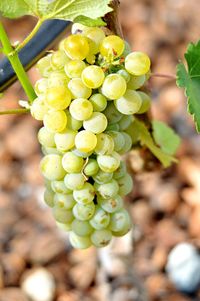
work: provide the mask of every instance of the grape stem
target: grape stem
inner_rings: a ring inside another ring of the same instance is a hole
[[[166,78],[172,80],[176,80],[176,76],[172,74],[157,73],[151,73],[151,77],[155,77]]]
[[[27,109],[9,109],[11,110],[7,110],[1,111],[0,109],[0,115],[5,115],[18,114],[22,114],[27,113],[31,110]]]
[[[14,50],[12,46],[5,30],[2,23],[0,21],[0,40],[2,44],[3,48],[3,53],[6,55],[10,62],[22,86],[25,92],[29,99],[30,104],[36,97],[36,95],[33,88],[31,83],[21,63],[16,50]]]

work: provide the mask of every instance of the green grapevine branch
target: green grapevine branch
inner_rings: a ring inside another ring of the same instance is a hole
[[[8,110],[0,111],[0,115],[7,115],[10,114],[8,115],[13,114],[22,114],[30,112],[30,110],[28,109],[10,109],[12,110]]]
[[[17,53],[12,47],[6,32],[4,28],[2,23],[0,21],[0,40],[2,44],[4,53],[8,58],[20,82],[25,92],[29,99],[29,102],[32,102],[36,97],[36,95],[27,75],[20,61]]]

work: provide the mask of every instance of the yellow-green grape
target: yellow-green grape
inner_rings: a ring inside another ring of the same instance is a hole
[[[122,97],[126,91],[127,85],[125,80],[121,75],[117,74],[111,74],[107,76],[106,77],[102,86],[102,93],[108,98],[113,100]]]
[[[80,60],[84,60],[88,54],[89,52],[89,47],[88,43],[87,38],[79,34],[75,35],[70,35],[64,42],[64,49],[66,53],[71,59]]]
[[[84,167],[84,171],[83,171],[86,176],[93,176],[97,174],[99,170],[99,167],[97,161],[94,159],[90,158],[87,163],[88,164]]]
[[[151,64],[149,57],[144,53],[142,52],[133,52],[129,54],[128,54],[125,59],[125,67],[127,71],[133,75],[139,76],[144,75],[149,72]]]
[[[105,34],[102,29],[101,29],[97,27],[87,27],[83,29],[83,34],[88,38],[94,42],[95,46],[95,49],[93,46],[93,53],[95,54],[99,52],[99,47],[101,43],[105,37]]]
[[[95,190],[93,186],[89,183],[85,183],[83,187],[81,189],[75,190],[73,192],[73,196],[77,203],[84,205],[88,204],[92,202],[95,196]]]
[[[36,98],[32,104],[30,109],[31,113],[31,114],[35,119],[40,121],[44,119],[45,114],[48,112],[48,108],[44,101],[44,97],[40,97]]]
[[[60,86],[56,87],[49,87],[46,92],[45,97],[45,103],[51,108],[57,110],[63,110],[67,108],[70,104],[71,100],[71,94],[67,87],[63,86]]]
[[[84,121],[83,124],[84,129],[93,132],[95,134],[99,134],[103,132],[106,128],[108,123],[107,120],[106,116],[102,113],[98,112],[94,112],[90,117],[90,118]]]
[[[117,194],[114,198],[108,199],[104,199],[100,197],[98,197],[98,203],[105,211],[109,213],[113,213],[117,211],[123,207],[123,199],[118,195]]]
[[[95,212],[94,215],[90,221],[89,221],[91,225],[94,229],[99,230],[107,228],[109,224],[110,220],[110,214],[102,209],[101,207],[97,207]]]
[[[81,77],[83,82],[86,86],[90,88],[95,89],[99,88],[102,84],[104,80],[105,76],[103,70],[98,66],[93,65],[86,67],[83,71]]]
[[[86,153],[94,150],[97,144],[97,138],[95,134],[89,131],[83,130],[76,135],[75,140],[75,144],[76,148],[82,152],[86,152]]]
[[[55,181],[51,181],[51,188],[53,191],[53,192],[61,194],[71,194],[72,192],[72,191],[68,189],[65,185],[63,179],[62,181],[54,180]]]
[[[94,54],[93,53],[89,53],[86,58],[87,63],[91,64],[92,66],[95,62],[96,58]]]
[[[78,132],[67,128],[63,131],[59,133],[56,133],[54,138],[56,146],[59,151],[64,152],[70,150],[74,147],[75,143],[75,137],[77,133]]]
[[[90,203],[85,205],[83,205],[78,203],[74,206],[73,211],[74,217],[78,220],[83,221],[87,221],[91,219],[94,214],[95,210],[95,206],[93,202]]]
[[[71,229],[71,223],[70,222],[68,223],[64,223],[66,224],[62,223],[56,221],[56,224],[58,228],[64,231],[65,231],[69,232]]]
[[[50,87],[54,87],[67,86],[67,84],[68,84],[70,80],[63,70],[58,70],[56,71],[57,70],[53,71],[49,74],[48,79],[48,86]]]
[[[50,154],[43,157],[40,163],[40,169],[44,177],[49,180],[59,180],[63,179],[66,173],[62,166],[62,160],[61,156],[54,154]]]
[[[54,147],[50,147],[42,146],[41,149],[43,154],[45,155],[52,154],[56,154],[61,155],[61,153],[57,150],[58,149]]]
[[[83,158],[77,156],[73,153],[72,152],[68,152],[66,153],[65,153],[62,159],[62,165],[66,172],[71,173],[80,173],[83,168],[84,162]]]
[[[38,80],[37,80],[35,84],[34,89],[37,95],[38,96],[45,93],[48,86],[48,80],[46,78],[42,78]]]
[[[130,81],[131,77],[129,73],[124,69],[119,69],[121,70],[117,71],[117,74],[119,74],[124,78],[127,83]]]
[[[117,170],[120,165],[120,159],[121,161],[120,155],[116,152],[114,152],[110,155],[98,155],[97,157],[97,161],[99,166],[101,170],[105,172],[109,172],[111,173]]]
[[[90,100],[93,106],[93,110],[96,112],[101,112],[105,110],[107,105],[107,100],[105,96],[99,93],[96,93],[91,96],[89,100]]]
[[[142,76],[131,76],[131,77],[127,85],[127,88],[132,90],[136,90],[142,87],[144,84],[146,80],[146,76],[144,75],[140,75]]]
[[[119,130],[120,130],[122,131],[127,129],[132,123],[134,119],[135,118],[131,115],[124,115],[120,120],[118,124],[119,124]]]
[[[47,128],[43,127],[41,128],[40,129],[38,133],[38,139],[40,144],[46,147],[55,147],[54,134],[55,133],[50,132]]]
[[[98,230],[94,231],[91,235],[91,240],[94,246],[96,246],[98,248],[104,247],[108,245],[110,242],[112,238],[112,233],[111,231],[106,229],[101,229],[103,230]]]
[[[95,183],[94,185],[95,189],[100,195],[102,198],[107,199],[113,198],[118,194],[119,188],[118,184],[116,180],[112,179],[112,180],[108,182],[103,184],[99,184]]]
[[[114,149],[117,153],[119,151],[124,147],[125,141],[124,137],[122,133],[118,131],[107,131],[109,132],[105,132],[110,136],[111,136],[114,142]]]
[[[82,237],[88,236],[89,235],[93,232],[93,228],[92,227],[88,221],[81,221],[77,219],[74,219],[71,225],[71,228],[74,233]]]
[[[109,228],[112,232],[117,232],[122,231],[127,224],[127,222],[130,223],[130,217],[126,209],[121,209],[120,210],[111,214],[111,216]]]
[[[107,107],[103,113],[104,113],[107,118],[108,122],[108,125],[114,124],[118,123],[121,119],[123,115],[117,110],[112,101],[111,103],[109,103]]]
[[[60,110],[54,111],[56,110],[50,110],[46,115],[45,113],[44,120],[44,124],[47,129],[52,132],[54,132],[54,133],[63,131],[66,127],[67,123],[67,117],[64,111]]]
[[[82,98],[78,98],[73,101],[72,102],[69,109],[72,116],[74,118],[78,120],[82,121],[86,120],[91,117],[93,111],[93,107],[91,103],[91,102],[86,99]]]
[[[59,51],[55,51],[52,53],[51,60],[51,65],[53,70],[61,69],[64,68],[65,64],[70,60],[69,58],[64,51],[58,50]]]
[[[122,177],[117,180],[118,181],[119,189],[119,193],[117,193],[121,196],[124,196],[131,192],[133,188],[133,184],[132,177],[127,173],[126,175]]]
[[[66,64],[64,68],[65,72],[69,78],[80,78],[81,76],[82,71],[85,69],[86,65],[83,61],[79,60],[72,60],[67,63]]]
[[[67,117],[67,127],[72,130],[77,131],[82,127],[83,122],[73,118],[67,109],[66,113]]]
[[[119,153],[122,155],[128,152],[128,150],[129,152],[132,146],[132,139],[130,135],[125,132],[121,132],[122,136],[123,134],[124,141],[124,145],[120,148]]]
[[[138,112],[136,113],[138,114],[142,114],[146,112],[150,109],[151,103],[151,99],[149,95],[143,92],[139,91],[138,92],[142,99],[142,104]]]
[[[96,135],[97,139],[97,143],[94,152],[99,155],[104,155],[111,154],[113,152],[114,148],[114,141],[110,135],[103,133]]]
[[[74,248],[83,249],[89,248],[91,245],[92,244],[90,238],[88,236],[84,236],[84,237],[78,235],[73,232],[70,232],[69,239],[71,244]]]
[[[77,98],[86,98],[86,99],[90,97],[92,93],[92,89],[85,86],[81,79],[82,78],[72,78],[68,84],[68,87],[71,92],[72,96],[72,98],[76,99]]]
[[[56,221],[60,223],[67,224],[72,222],[74,218],[71,210],[66,209],[61,207],[55,206],[52,210],[53,215]]]
[[[114,101],[115,106],[119,112],[120,112],[125,115],[131,115],[136,113],[140,110],[142,103],[142,99],[140,95],[137,91],[127,89],[126,93],[120,98]]]
[[[86,179],[85,178],[83,175],[84,174],[78,173],[69,173],[71,174],[67,174],[64,179],[64,182],[67,188],[72,190],[76,190],[81,189],[84,185]]]
[[[103,172],[105,171],[99,170],[97,174],[94,176],[93,177],[94,181],[99,184],[102,184],[107,183],[111,181],[113,176],[113,173]]]
[[[40,59],[37,63],[36,67],[38,70],[41,76],[48,77],[50,73],[52,70],[51,64],[50,61],[51,63],[51,58],[52,54],[50,54]]]
[[[52,208],[54,207],[54,193],[51,189],[47,188],[49,189],[46,188],[44,192],[44,200],[47,205],[48,206]]]
[[[111,35],[106,37],[105,37],[102,42],[100,46],[100,51],[101,55],[107,58],[108,58],[111,56],[113,56],[115,58],[119,57],[123,52],[125,47],[124,42],[121,38],[115,35]]]
[[[68,209],[72,209],[76,203],[76,201],[74,199],[72,194],[65,194],[59,193],[55,193],[54,198],[54,202],[55,206],[62,208]]]

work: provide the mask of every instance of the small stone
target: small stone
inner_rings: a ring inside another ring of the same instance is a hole
[[[165,265],[167,261],[167,252],[165,248],[158,246],[154,251],[152,255],[152,262],[156,269],[160,271],[162,271],[165,266]]]
[[[55,290],[55,282],[53,277],[51,273],[49,273],[46,269],[42,268],[36,268],[38,269],[33,269],[24,275],[24,279],[21,286],[24,292],[31,300],[36,301],[52,301],[54,300]]]
[[[162,297],[161,296],[166,294],[170,288],[170,284],[168,280],[163,274],[159,273],[158,274],[154,274],[147,278],[146,284],[148,291],[149,294],[152,298],[152,300],[157,300],[158,297]]]
[[[17,285],[19,280],[22,273],[25,268],[25,262],[22,257],[17,254],[13,253],[9,253],[11,254],[2,254],[2,263],[4,274],[4,278],[5,286],[8,286]]]

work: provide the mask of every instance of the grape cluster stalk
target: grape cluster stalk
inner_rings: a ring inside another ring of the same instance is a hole
[[[43,126],[38,133],[38,139],[41,145],[44,156],[41,161],[40,167],[45,180],[46,189],[44,195],[44,199],[48,206],[52,208],[53,215],[59,227],[69,232],[69,238],[73,247],[83,249],[87,248],[93,245],[99,248],[108,245],[112,238],[125,235],[132,227],[130,216],[124,207],[123,199],[133,188],[132,178],[127,172],[126,165],[121,159],[121,155],[126,154],[132,147],[133,142],[130,133],[130,127],[134,119],[134,114],[142,114],[148,111],[152,100],[142,89],[149,77],[150,67],[150,59],[146,54],[138,51],[131,52],[129,45],[117,35],[106,35],[100,27],[88,27],[75,23],[72,27],[72,34],[62,40],[57,51],[52,52],[38,62],[37,67],[42,77],[35,83],[35,91],[37,96],[31,107],[31,114],[35,119],[43,121]]]

